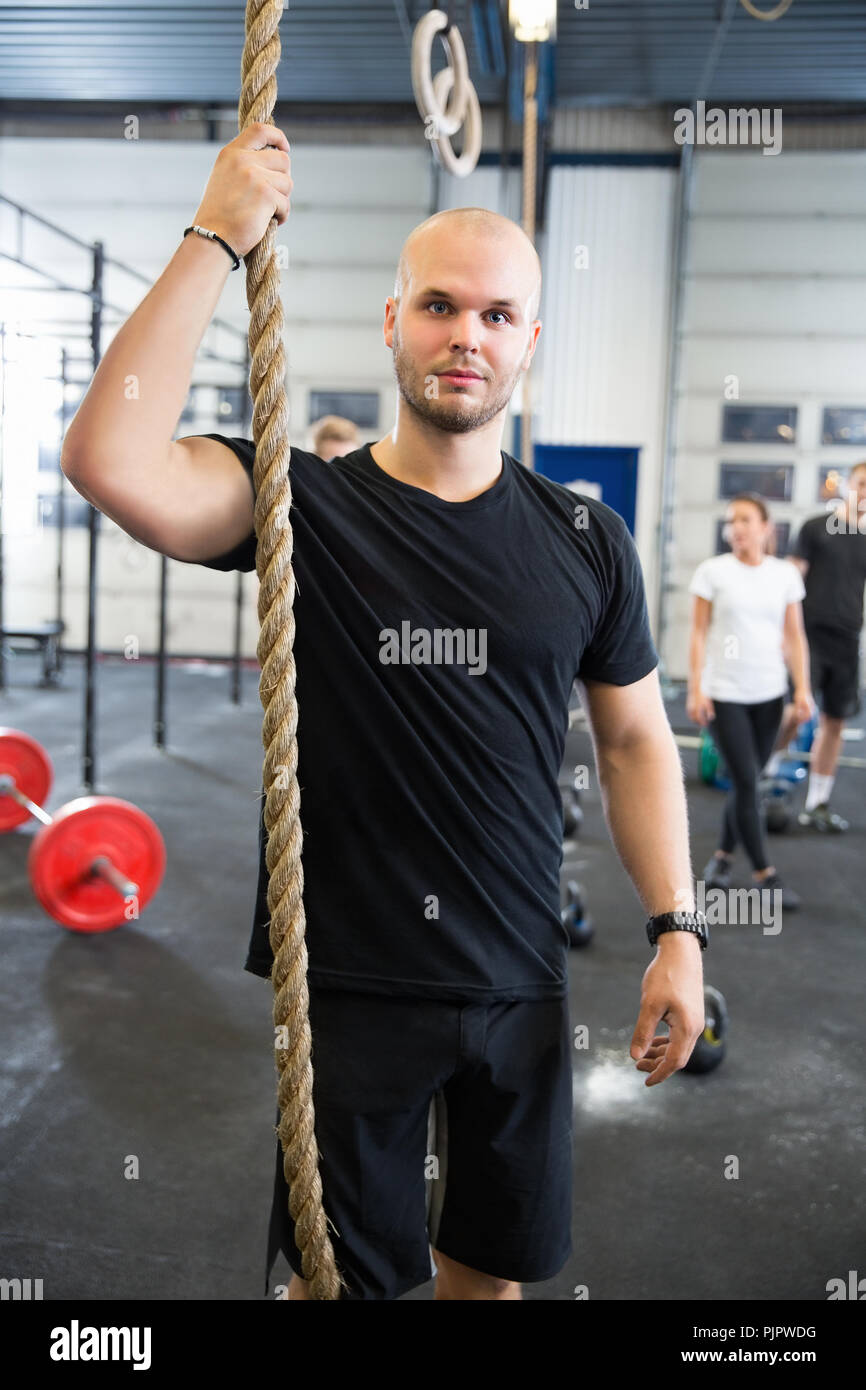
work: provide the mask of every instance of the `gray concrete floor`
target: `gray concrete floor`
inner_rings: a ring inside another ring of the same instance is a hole
[[[153,666],[110,660],[99,665],[98,790],[134,800],[158,820],[170,851],[163,890],[139,923],[93,939],[61,930],[35,904],[27,883],[26,852],[33,825],[0,839],[0,910],[4,968],[0,979],[1,1275],[43,1279],[45,1299],[261,1299],[272,1184],[274,1087],[269,984],[243,971],[256,878],[256,810],[261,761],[257,672],[245,672],[243,706],[230,704],[228,674],[220,667],[175,666],[170,671],[169,752],[157,753],[151,745]],[[590,1049],[574,1053],[576,1160],[572,1260],[556,1279],[524,1289],[527,1299],[566,1301],[584,1284],[592,1300],[826,1300],[826,1282],[864,1264],[862,983],[866,961],[866,911],[863,904],[863,772],[840,773],[835,807],[853,822],[849,835],[820,839],[799,830],[774,841],[778,868],[804,898],[775,937],[754,926],[716,927],[704,974],[725,993],[732,1018],[728,1054],[720,1069],[705,1077],[680,1073],[649,1090],[628,1056],[643,972],[650,959],[639,902],[610,845],[595,790],[585,792],[582,837],[567,845],[563,873],[581,878],[597,931],[593,944],[570,956],[572,1021],[589,1024]],[[80,794],[81,663],[70,658],[60,691],[35,689],[36,663],[19,656],[0,704],[0,723],[23,729],[46,744],[56,769],[49,810]],[[696,781],[696,753],[685,752],[696,871],[713,848],[723,796]],[[586,733],[570,734],[567,763],[591,762]],[[406,1301],[432,1298],[431,1282],[405,1295]],[[130,1154],[140,1161],[138,1181],[123,1176]],[[272,1286],[289,1279],[282,1258],[273,1269]],[[673,703],[671,723],[685,730],[681,704]],[[732,1156],[739,1160],[739,1178],[725,1178]]]

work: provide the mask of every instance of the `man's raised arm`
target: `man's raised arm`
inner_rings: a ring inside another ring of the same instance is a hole
[[[190,233],[180,244],[165,270],[113,339],[63,440],[61,469],[78,492],[136,539],[153,549],[182,560],[195,561],[228,551],[249,535],[254,523],[249,480],[235,455],[221,443],[197,436],[181,441],[172,441],[189,390],[196,354],[233,263],[219,242]],[[281,225],[288,218],[292,185],[288,140],[275,126],[256,123],[219,151],[203,197],[191,222],[218,233],[241,258],[261,240],[272,217]]]

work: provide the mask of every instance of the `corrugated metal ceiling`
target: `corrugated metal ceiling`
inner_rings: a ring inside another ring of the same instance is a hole
[[[575,9],[574,0],[560,0],[555,74],[557,105],[679,103],[699,97],[715,101],[756,101],[779,104],[866,102],[866,0],[794,0],[788,13],[772,24],[751,18],[737,0],[590,0],[588,9]],[[33,0],[29,3],[0,4],[0,109],[23,110],[22,103],[119,103],[131,111],[146,105],[237,104],[245,1],[154,0],[114,3],[110,0]],[[283,55],[279,76],[280,103],[403,105],[412,101],[409,67],[409,38],[413,24],[429,6],[426,0],[290,0],[281,24]],[[477,4],[492,22],[507,11],[506,0],[455,0],[451,8],[465,38],[481,103],[500,104],[504,95],[504,76],[485,71],[485,55],[469,9]],[[776,0],[754,0],[768,10]]]

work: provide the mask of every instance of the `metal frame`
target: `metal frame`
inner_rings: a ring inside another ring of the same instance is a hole
[[[49,281],[47,285],[6,287],[22,294],[45,292],[78,294],[90,302],[90,324],[85,332],[55,332],[47,326],[58,322],[80,328],[81,320],[45,320],[45,334],[18,332],[22,320],[14,320],[16,336],[56,338],[61,344],[61,378],[63,385],[63,405],[69,363],[88,362],[93,377],[102,358],[102,335],[107,311],[125,321],[131,312],[106,300],[104,290],[106,269],[109,265],[150,288],[152,281],[141,272],[106,254],[103,241],[90,243],[0,193],[0,203],[13,208],[17,214],[17,254],[0,249],[1,258]],[[82,770],[82,780],[88,792],[94,792],[97,780],[96,723],[97,591],[100,512],[90,504],[89,513],[88,582]],[[90,286],[71,285],[24,258],[25,218],[32,221],[88,253],[91,259]],[[167,607],[168,598],[167,559],[162,557],[159,606],[160,638],[154,728],[156,746],[165,747],[165,710]],[[2,509],[3,452],[6,438],[1,424],[5,411],[6,322],[0,322],[0,370],[2,377],[0,404],[0,629],[3,624],[5,590],[4,583]],[[228,321],[214,316],[208,325],[227,332],[244,343],[243,357],[235,358],[201,347],[198,355],[236,368],[244,374],[237,386],[246,387],[249,379],[249,352],[246,334]],[[239,573],[235,599],[235,648],[231,662],[231,695],[234,703],[240,703],[242,577]],[[64,518],[61,483],[59,495],[57,581],[58,589],[57,606],[58,618],[62,613]],[[88,356],[73,358],[64,345],[65,340],[87,340],[91,347]],[[0,639],[0,692],[6,689],[5,649]],[[251,411],[248,389],[245,394],[245,428]],[[40,327],[38,319],[27,320],[31,327]],[[218,387],[226,383],[201,383]],[[61,409],[61,429],[66,423]]]

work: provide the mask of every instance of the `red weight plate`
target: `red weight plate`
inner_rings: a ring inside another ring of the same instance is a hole
[[[53,770],[49,757],[38,742],[20,731],[3,727],[0,731],[0,775],[11,775],[19,790],[43,808],[53,781]],[[0,794],[0,833],[11,829],[29,819],[31,814],[11,796]]]
[[[60,808],[51,825],[43,827],[32,842],[28,863],[33,891],[47,913],[64,926],[83,932],[101,932],[135,919],[158,890],[164,871],[166,854],[163,840],[157,825],[136,806],[116,797],[81,797]],[[100,855],[108,858],[126,878],[139,885],[136,899],[128,901],[105,880],[90,873],[90,866]]]

